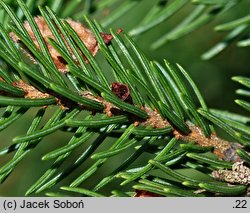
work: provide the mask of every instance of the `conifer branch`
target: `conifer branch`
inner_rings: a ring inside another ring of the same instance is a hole
[[[60,187],[65,191],[70,191],[90,196],[105,196],[98,191],[119,177],[123,179],[121,186],[134,182],[130,192],[110,191],[110,194],[127,196],[159,196],[205,196],[211,193],[223,195],[242,195],[247,193],[248,180],[240,180],[236,176],[243,174],[249,176],[249,154],[245,148],[249,146],[250,133],[247,123],[250,118],[209,109],[196,85],[185,70],[179,65],[174,65],[165,60],[164,65],[148,59],[130,36],[120,31],[107,33],[99,23],[85,16],[86,26],[68,19],[60,19],[55,12],[48,7],[39,7],[41,16],[33,17],[30,11],[32,7],[21,0],[16,0],[23,15],[17,15],[6,2],[1,0],[0,4],[11,20],[10,32],[1,24],[0,55],[1,59],[0,76],[0,86],[1,90],[0,103],[5,109],[0,121],[1,129],[9,127],[26,112],[35,107],[39,107],[27,132],[12,139],[14,143],[0,151],[0,157],[14,151],[14,157],[0,168],[0,179],[3,183],[23,158],[41,142],[43,138],[59,130],[73,134],[68,143],[45,154],[41,160],[54,160],[50,168],[27,190],[26,195],[43,192],[69,176],[89,159],[95,160],[89,167],[81,170],[80,175],[70,180],[69,186]],[[174,1],[171,7],[165,7],[165,3],[154,8],[135,32],[143,32],[152,28],[179,10],[188,1]],[[203,11],[203,5],[181,25],[189,24],[179,36],[191,31],[210,20],[214,16],[232,7],[236,2],[221,2],[209,2],[216,6],[207,14],[194,21]],[[111,158],[122,155],[125,151],[129,153],[114,169],[97,181],[93,187],[81,188],[79,186],[98,172],[100,167],[105,166]],[[86,149],[63,170],[59,172],[59,168],[81,145],[86,145]],[[218,126],[234,138],[234,143],[220,138],[215,131]],[[40,128],[40,123],[49,109],[52,104],[56,109],[51,118]],[[150,155],[140,167],[131,166],[141,156],[146,153]],[[108,140],[110,136],[116,136],[116,141],[103,150],[97,149]],[[78,3],[70,3],[69,7],[64,11],[63,16],[67,16],[76,8]],[[235,77],[233,79],[249,88],[249,78]],[[245,109],[250,110],[249,103],[243,100],[235,101]],[[244,24],[247,17],[227,25],[232,26]],[[137,2],[124,1],[125,11]],[[118,17],[114,15],[105,21],[107,25]],[[104,7],[110,1],[104,1],[97,7]],[[51,5],[56,11],[61,7],[55,3]],[[194,1],[197,3],[207,5],[208,1]],[[161,175],[155,174],[156,170],[161,170]],[[235,178],[229,179],[229,174],[234,174]],[[186,172],[187,168],[195,177]],[[27,20],[23,23],[19,16]],[[91,4],[86,11],[90,12]],[[228,182],[234,185],[229,187]]]

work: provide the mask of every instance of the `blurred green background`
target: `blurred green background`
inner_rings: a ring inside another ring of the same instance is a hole
[[[246,113],[234,103],[234,99],[236,99],[235,90],[240,87],[235,82],[231,81],[231,77],[237,75],[250,76],[250,48],[238,48],[234,43],[228,48],[216,57],[208,61],[202,61],[199,56],[223,38],[227,34],[223,33],[216,33],[213,29],[216,25],[233,20],[245,14],[249,14],[250,0],[243,0],[240,4],[217,18],[212,22],[196,31],[181,39],[166,44],[159,49],[155,50],[150,49],[150,45],[157,37],[170,30],[186,16],[194,6],[190,4],[186,6],[178,13],[159,26],[135,38],[137,43],[150,59],[158,61],[162,63],[164,58],[173,63],[178,63],[184,67],[195,81],[209,107],[232,111],[242,114]],[[44,138],[42,142],[34,149],[39,152],[31,152],[22,162],[4,183],[0,185],[0,196],[22,196],[31,184],[35,182],[51,164],[53,162],[47,161],[41,162],[41,157],[46,153],[62,145],[67,143],[71,135],[60,131]],[[135,7],[125,15],[110,26],[112,29],[122,28],[127,32],[141,20],[152,4],[152,0],[143,0],[140,4]],[[34,115],[34,113],[27,113],[13,125],[1,132],[0,141],[1,139],[0,148],[1,149],[12,143],[12,138],[18,135],[24,134],[27,130],[29,124]],[[4,165],[14,154],[10,154],[0,158],[0,166]],[[86,165],[71,175],[72,178],[76,177],[84,168]],[[104,167],[98,172],[107,172],[113,169]],[[60,185],[67,184],[70,180],[61,182]],[[70,164],[70,159],[63,168]],[[96,17],[101,20],[101,14]],[[92,184],[90,180],[85,184]],[[78,7],[79,11],[85,9]],[[47,113],[47,119],[51,115]],[[55,109],[50,109],[51,113]],[[111,144],[113,139],[111,137]],[[85,149],[83,147],[78,149]],[[116,159],[120,161],[123,159]]]

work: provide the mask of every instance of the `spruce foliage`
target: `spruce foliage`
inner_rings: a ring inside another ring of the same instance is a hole
[[[72,196],[190,196],[245,196],[249,193],[250,161],[249,149],[250,143],[250,117],[227,111],[209,108],[197,86],[188,73],[180,64],[174,64],[163,58],[161,61],[150,60],[137,44],[137,40],[148,31],[152,31],[185,7],[192,7],[191,12],[169,31],[158,37],[150,44],[152,49],[156,49],[167,43],[191,33],[241,4],[240,0],[221,0],[217,1],[197,0],[190,1],[186,0],[156,1],[140,21],[135,20],[134,27],[124,31],[109,28],[111,24],[122,19],[130,9],[139,6],[143,1],[125,0],[46,1],[22,0],[11,1],[0,0],[0,104],[1,110],[0,131],[7,129],[11,132],[17,122],[25,121],[27,113],[31,117],[27,131],[17,135],[12,135],[6,146],[1,146],[0,159],[8,159],[1,161],[0,181],[3,186],[15,173],[18,166],[29,167],[22,162],[34,152],[42,162],[33,162],[39,165],[48,165],[34,172],[34,176],[38,177],[34,183],[27,180],[29,187],[23,195]],[[215,31],[227,31],[225,38],[201,56],[205,60],[210,59],[222,51],[235,40],[238,47],[246,47],[250,45],[249,31],[250,27],[249,14],[242,14],[242,17],[215,26]],[[68,21],[67,17],[83,22],[91,31],[97,41],[98,49],[97,55],[86,44]],[[236,76],[231,78],[243,87],[235,92],[243,98],[234,101],[244,110],[250,112],[250,104],[247,99],[250,95],[250,77]],[[41,16],[53,34],[53,38],[45,38],[36,20],[37,16]],[[64,71],[59,70],[58,65],[50,51],[52,47],[61,56],[57,58],[64,66]],[[232,137],[233,142],[220,138],[215,131],[219,128]],[[53,134],[58,133],[65,134],[65,141],[54,141]],[[30,34],[24,24],[25,19],[29,26],[36,40]],[[39,148],[44,143],[49,147],[45,152]],[[109,14],[103,18],[103,13],[108,10]],[[12,36],[18,37],[18,43]]]

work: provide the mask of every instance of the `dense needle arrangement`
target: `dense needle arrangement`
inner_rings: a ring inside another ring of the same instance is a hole
[[[80,196],[226,196],[247,195],[250,181],[250,157],[248,152],[250,141],[249,117],[221,110],[209,109],[196,85],[181,65],[171,63],[166,60],[159,62],[149,60],[137,45],[135,39],[144,32],[152,29],[184,6],[189,1],[177,0],[168,5],[166,1],[155,5],[145,20],[127,34],[120,29],[107,31],[106,27],[118,16],[110,15],[100,23],[86,16],[81,20],[85,25],[67,18],[77,6],[77,2],[70,4],[60,17],[55,13],[59,10],[54,3],[49,7],[39,7],[39,16],[32,16],[32,1],[17,0],[14,6],[1,0],[1,14],[6,17],[0,26],[0,104],[1,108],[0,131],[10,127],[25,114],[31,111],[35,113],[26,133],[14,136],[8,147],[1,147],[0,156],[10,155],[9,162],[0,165],[0,180],[3,185],[15,169],[30,152],[39,152],[39,145],[53,133],[63,131],[70,135],[70,140],[42,156],[41,161],[51,161],[50,165],[40,178],[27,189],[26,195],[35,194],[52,196],[65,195],[73,191]],[[238,1],[208,1],[197,1],[195,10],[174,29],[153,43],[152,47],[157,48],[167,41],[179,38],[211,20],[220,13],[226,11],[235,5]],[[249,16],[218,26],[216,30],[231,29],[230,38],[237,36],[249,27]],[[235,140],[231,142],[218,137],[215,130],[218,126]],[[136,1],[124,1],[120,16],[139,2]],[[249,88],[250,79],[246,77],[233,77],[233,80]],[[235,100],[238,104],[250,112],[250,103],[243,100]],[[203,58],[208,59],[218,53],[216,47],[203,55]],[[237,91],[241,95],[250,96],[246,89]],[[239,46],[248,43],[249,37],[238,42]],[[202,12],[210,6],[210,12]],[[104,1],[97,6],[105,7]],[[50,119],[46,117],[46,113],[51,113]],[[107,172],[103,171],[102,167],[109,168]],[[68,185],[61,184],[64,179]],[[15,6],[19,12],[14,11]]]

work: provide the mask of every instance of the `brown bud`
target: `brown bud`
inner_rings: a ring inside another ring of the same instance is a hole
[[[103,32],[101,33],[101,37],[102,37],[105,44],[109,44],[113,38],[114,37],[110,34],[107,34]]]
[[[136,192],[134,196],[135,197],[161,197],[161,195],[154,193],[142,190],[136,190]]]
[[[118,28],[116,32],[118,35],[123,32],[123,29],[122,28]]]
[[[122,100],[122,101],[127,102],[132,104],[132,99],[130,95],[130,91],[128,86],[124,84],[116,82],[113,82],[111,86],[112,91],[116,96]]]
[[[35,21],[38,26],[39,29],[53,59],[58,70],[62,72],[66,72],[67,71],[66,67],[67,63],[63,58],[53,47],[48,41],[48,37],[55,40],[54,36],[43,17],[39,16],[34,18]],[[96,39],[90,30],[84,26],[84,25],[79,22],[74,21],[70,19],[66,19],[66,20],[75,31],[86,46],[90,51],[93,56],[97,53],[98,49],[98,44]],[[24,26],[37,48],[40,49],[40,48],[33,32],[28,22],[24,21]],[[16,42],[20,42],[20,39],[12,32],[11,31],[10,35],[12,39]],[[72,55],[76,62],[77,63],[72,51],[69,47],[67,43],[66,45],[69,51]],[[29,54],[27,51],[25,52]],[[85,61],[87,61],[86,58]]]

